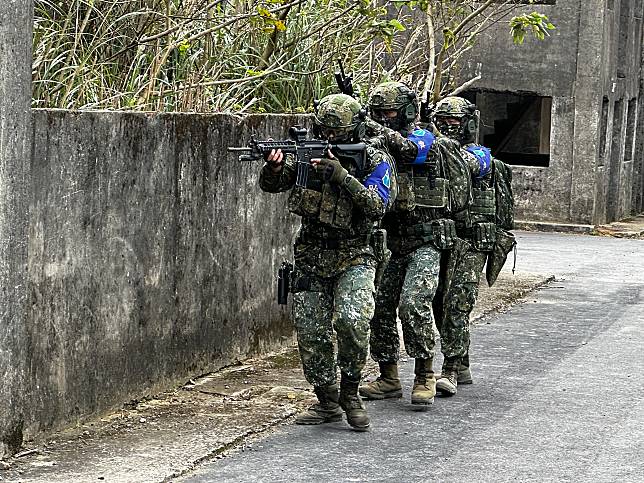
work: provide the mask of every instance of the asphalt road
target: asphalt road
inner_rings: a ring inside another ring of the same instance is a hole
[[[367,403],[373,426],[367,434],[351,431],[345,422],[315,427],[288,426],[244,449],[202,466],[179,481],[199,482],[214,481],[405,481],[644,481],[644,241],[568,235],[520,233],[517,270],[556,275],[557,280],[506,312],[489,318],[474,328],[471,348],[475,385],[459,387],[459,394],[452,398],[438,398],[428,412],[411,411],[408,401],[414,361],[406,361],[402,374],[407,390],[402,400]]]

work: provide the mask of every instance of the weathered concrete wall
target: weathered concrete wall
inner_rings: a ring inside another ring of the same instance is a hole
[[[31,118],[29,109],[31,100],[31,55],[33,4],[31,0],[5,0],[0,5],[0,457],[17,449],[22,441],[22,429],[24,424],[23,403],[25,364],[24,356],[26,347],[24,318],[27,287],[26,281],[28,200],[29,186],[29,158],[31,151]]]
[[[642,27],[642,1],[618,0],[608,3],[603,0],[558,0],[555,5],[525,6],[529,10],[537,10],[548,15],[558,28],[543,43],[529,38],[523,46],[513,46],[504,22],[488,30],[472,53],[462,76],[463,82],[474,75],[477,63],[481,63],[482,79],[474,86],[478,89],[505,92],[525,92],[553,98],[550,150],[550,165],[546,168],[522,166],[515,167],[514,188],[517,195],[517,218],[525,220],[583,223],[601,223],[626,216],[638,210],[641,188],[640,147],[643,131],[637,115],[641,105]],[[629,103],[636,108],[628,111]],[[481,120],[486,123],[484,111]]]
[[[258,189],[259,162],[239,163],[235,155],[226,152],[226,146],[243,145],[252,129],[260,135],[285,136],[287,127],[303,119],[292,116],[266,116],[241,119],[225,115],[137,114],[97,112],[34,111],[33,189],[29,230],[29,269],[30,307],[27,319],[30,433],[48,429],[86,416],[193,374],[215,369],[241,357],[279,345],[293,334],[287,311],[275,304],[275,274],[280,261],[289,255],[297,220],[285,210],[285,195],[267,195]]]

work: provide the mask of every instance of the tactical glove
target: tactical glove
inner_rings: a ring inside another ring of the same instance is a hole
[[[322,170],[322,176],[324,180],[336,184],[340,184],[344,181],[348,174],[348,171],[341,165],[340,161],[336,159],[322,158],[319,164],[319,169]]]

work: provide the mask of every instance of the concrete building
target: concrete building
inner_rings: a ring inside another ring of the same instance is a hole
[[[624,218],[643,211],[644,104],[643,89],[643,0],[541,0],[533,9],[546,14],[558,28],[543,42],[530,38],[521,46],[514,45],[507,33],[507,23],[503,22],[486,32],[464,70],[463,81],[473,77],[479,62],[483,78],[464,96],[477,103],[482,113],[481,142],[489,146],[498,158],[514,165],[514,184],[518,220],[580,224],[600,224]]]

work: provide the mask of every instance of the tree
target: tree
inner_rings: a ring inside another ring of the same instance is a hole
[[[34,106],[86,109],[106,108],[113,109],[199,111],[272,112],[307,111],[314,99],[335,91],[333,66],[336,59],[342,59],[365,92],[375,83],[385,79],[404,79],[439,96],[449,90],[460,59],[469,50],[484,27],[507,18],[521,2],[488,1],[482,4],[466,1],[270,0],[36,0],[34,36]],[[528,30],[537,28],[544,36],[550,26],[546,18],[530,14],[512,17],[514,40],[521,41]]]

